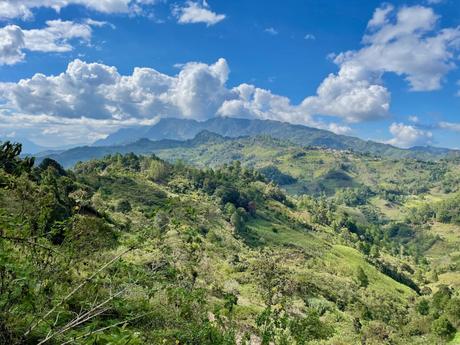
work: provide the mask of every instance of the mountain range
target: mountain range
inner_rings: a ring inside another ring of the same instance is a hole
[[[133,152],[139,154],[153,153],[157,150],[170,147],[191,146],[201,143],[205,140],[216,139],[211,133],[215,134],[222,139],[226,138],[251,137],[263,135],[269,136],[275,139],[286,140],[297,146],[306,147],[319,147],[338,150],[348,150],[359,153],[368,154],[390,158],[412,158],[424,160],[435,160],[446,157],[460,155],[460,151],[428,146],[424,147],[420,146],[407,149],[403,149],[387,144],[364,140],[354,137],[336,134],[329,131],[277,121],[267,120],[256,120],[218,117],[202,122],[188,119],[166,118],[159,121],[156,125],[121,129],[105,138],[96,142],[91,146],[85,146],[54,152],[46,152],[37,155],[38,158],[49,157],[55,159],[68,168],[77,162],[100,157],[108,154]]]
[[[401,149],[388,144],[365,140],[350,136],[336,134],[330,131],[282,122],[270,120],[246,119],[222,117],[217,117],[201,122],[189,119],[164,118],[154,125],[133,128],[121,129],[104,139],[95,142],[94,146],[106,146],[130,144],[140,139],[160,140],[164,139],[183,140],[191,139],[204,130],[228,137],[267,135],[277,139],[286,139],[297,145],[323,147],[342,150],[351,150],[362,153],[368,153],[393,157],[414,157],[428,155],[446,155],[457,151],[444,148],[438,148],[429,146],[423,147],[419,146],[408,149]]]

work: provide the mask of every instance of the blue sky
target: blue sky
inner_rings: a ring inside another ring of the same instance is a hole
[[[202,120],[216,116],[263,118],[299,123],[404,147],[427,145],[460,148],[460,83],[460,6],[456,0],[398,1],[389,2],[352,0],[346,1],[293,0],[275,1],[238,0],[180,1],[126,0],[9,0],[0,10],[0,137],[26,138],[45,146],[90,143],[122,127],[152,124],[161,117],[181,117]]]

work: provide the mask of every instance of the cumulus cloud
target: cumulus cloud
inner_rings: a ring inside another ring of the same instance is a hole
[[[429,91],[439,89],[446,74],[456,67],[455,62],[455,54],[460,48],[460,27],[435,30],[438,24],[439,18],[431,8],[421,6],[403,7],[396,11],[392,5],[386,5],[376,10],[368,25],[368,30],[363,39],[363,46],[360,50],[343,52],[333,57],[333,61],[339,66],[339,73],[331,74],[320,84],[316,96],[307,97],[302,104],[305,113],[338,116],[349,122],[358,122],[389,117],[390,102],[391,96],[389,90],[384,86],[381,78],[384,73],[394,73],[404,77],[409,84],[412,91]]]
[[[429,131],[423,130],[411,125],[406,125],[402,123],[392,123],[389,129],[391,133],[394,137],[385,143],[404,148],[409,148],[415,146],[422,146],[427,145],[432,143],[433,134]]]
[[[171,77],[149,68],[135,68],[132,75],[124,76],[120,75],[115,67],[94,63],[86,63],[80,60],[76,60],[70,63],[66,71],[56,76],[35,75],[31,78],[22,80],[17,83],[0,83],[0,97],[6,101],[8,108],[28,114],[45,114],[62,117],[73,118],[85,117],[99,119],[150,118],[154,116],[179,116],[205,119],[214,116],[221,103],[231,93],[224,87],[229,71],[225,59],[220,59],[214,64],[190,63],[185,65],[177,76]]]
[[[92,33],[91,25],[87,23],[82,24],[69,21],[51,20],[46,22],[47,26],[42,29],[37,29],[25,30],[15,25],[8,25],[0,29],[0,65],[4,64],[9,65],[15,64],[24,60],[25,56],[24,50],[40,52],[67,52],[73,49],[70,41],[76,39],[86,42],[90,41]]]
[[[0,65],[4,64],[11,65],[23,60],[25,55],[23,52],[25,45],[24,33],[18,26],[10,25],[0,29]]]
[[[0,2],[0,19],[12,19],[16,18],[29,19],[33,16],[32,10],[39,8],[50,8],[58,12],[63,8],[72,5],[80,5],[92,10],[104,13],[125,13],[132,12],[134,13],[138,11],[139,6],[147,4],[153,4],[156,0],[8,0]]]
[[[203,1],[202,3],[191,1],[187,1],[184,6],[175,6],[173,9],[173,14],[177,19],[178,23],[182,24],[203,23],[209,26],[215,25],[225,19],[227,17],[223,14],[218,14],[212,11],[206,1]]]
[[[357,66],[342,66],[338,74],[330,74],[321,84],[317,90],[317,95],[305,98],[301,105],[305,112],[309,114],[319,114],[337,116],[342,118],[351,123],[379,119],[388,117],[390,105],[390,92],[383,86],[378,83],[378,79],[370,75]]]
[[[443,76],[455,67],[454,60],[456,51],[460,50],[460,27],[443,29],[435,31],[439,18],[431,8],[420,6],[402,7],[396,14],[391,7],[376,10],[385,11],[380,22],[371,26],[370,31],[364,36],[363,41],[365,45],[361,50],[342,53],[336,58],[336,62],[342,65],[353,64],[363,66],[367,71],[379,73],[392,72],[405,77],[413,91],[428,91],[440,89]]]
[[[120,127],[143,123],[164,117],[178,117],[204,120],[217,116],[241,117],[276,120],[302,124],[325,129],[341,134],[346,134],[351,131],[350,127],[334,123],[327,123],[317,120],[300,106],[292,104],[287,97],[276,95],[270,91],[246,84],[229,89],[226,85],[229,74],[229,68],[226,60],[221,58],[213,64],[193,62],[181,65],[179,73],[174,76],[169,76],[150,68],[137,68],[129,75],[121,75],[115,67],[97,63],[87,63],[77,59],[68,64],[67,71],[55,76],[47,76],[39,73],[28,79],[23,79],[16,83],[0,83],[0,113],[4,118],[3,126],[9,126],[10,131],[27,118],[28,123],[39,128],[48,128],[46,134],[53,130],[55,135],[66,135],[62,128],[67,125],[78,126],[80,133],[85,125],[91,128],[90,133],[107,133],[116,127]],[[101,123],[101,131],[95,131],[96,123]],[[84,137],[89,138],[90,134],[85,132]]]
[[[305,40],[316,40],[316,36],[312,34],[306,34],[304,37]]]

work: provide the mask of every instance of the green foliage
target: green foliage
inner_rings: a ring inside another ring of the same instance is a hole
[[[353,188],[341,189],[337,191],[335,197],[338,202],[344,204],[348,206],[354,206],[363,205],[367,203],[367,201],[373,194],[370,189],[366,187],[360,188]]]
[[[17,143],[14,144],[8,141],[0,144],[0,166],[6,173],[10,174],[19,175],[24,172],[29,173],[34,164],[34,158],[30,158],[20,159],[19,156],[21,154],[22,146],[21,144]]]
[[[418,302],[417,306],[417,310],[420,314],[425,316],[429,314],[430,308],[430,306],[428,300],[424,299],[422,299]]]
[[[331,326],[326,324],[320,320],[318,313],[314,310],[308,310],[306,317],[296,318],[290,321],[289,328],[293,337],[299,345],[302,344],[306,344],[314,340],[322,340],[330,338],[333,334],[334,330]]]
[[[116,210],[118,212],[127,213],[131,211],[132,209],[132,207],[129,201],[127,200],[121,200],[117,203]]]
[[[448,338],[452,337],[455,333],[456,331],[454,327],[448,319],[447,317],[443,316],[440,317],[440,318],[434,321],[432,325],[432,329],[433,333],[439,336],[444,338]]]
[[[369,279],[362,267],[358,267],[356,277],[360,286],[361,287],[366,288],[369,284]]]
[[[441,222],[446,223],[451,223],[460,224],[460,195],[457,195],[449,199],[439,203],[437,206],[436,218]]]

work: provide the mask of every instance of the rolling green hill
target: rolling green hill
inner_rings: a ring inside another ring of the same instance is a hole
[[[265,137],[229,139],[206,132],[191,141],[143,142],[136,144],[170,159],[170,163],[152,155],[117,154],[77,164],[72,170],[65,170],[54,160],[47,158],[34,167],[33,160],[19,158],[20,147],[6,143],[0,149],[0,344],[6,344],[340,344],[445,344],[454,339],[456,330],[460,325],[458,287],[459,199],[458,195],[459,167],[455,161],[427,162],[412,160],[392,160],[340,151],[299,147],[288,142]]]

